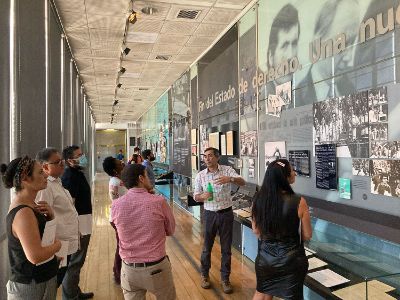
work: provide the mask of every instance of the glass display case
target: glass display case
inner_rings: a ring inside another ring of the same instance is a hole
[[[312,218],[313,235],[312,240],[306,243],[305,248],[309,263],[309,271],[305,279],[304,298],[309,300],[332,299],[356,300],[373,299],[400,299],[400,245],[342,226],[320,219]],[[238,234],[233,234],[238,237],[233,245],[253,262],[257,253],[257,239],[251,229],[251,218],[242,213],[251,212],[245,201],[237,201],[235,209],[235,221],[242,227],[234,226]]]

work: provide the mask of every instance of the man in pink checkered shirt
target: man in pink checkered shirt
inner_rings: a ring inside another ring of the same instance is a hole
[[[121,179],[129,190],[125,195],[112,202],[111,218],[117,229],[119,239],[120,255],[123,261],[121,272],[121,284],[125,300],[145,299],[147,291],[151,292],[159,299],[171,300],[177,298],[171,270],[171,265],[167,256],[165,246],[166,236],[171,236],[175,230],[175,219],[169,206],[163,197],[149,193],[153,188],[147,173],[146,167],[140,164],[132,164],[125,167],[121,174]]]

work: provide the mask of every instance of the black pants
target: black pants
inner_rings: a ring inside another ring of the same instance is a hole
[[[201,256],[201,272],[203,276],[208,276],[211,265],[211,255],[212,249],[217,232],[220,236],[221,252],[222,256],[221,261],[221,281],[229,280],[231,269],[231,250],[232,240],[233,220],[234,218],[232,209],[229,209],[223,212],[216,212],[204,210],[204,225],[205,225],[203,250]]]
[[[62,283],[62,299],[64,300],[77,299],[81,291],[79,286],[80,274],[81,268],[83,267],[86,257],[89,245],[91,234],[85,235],[80,237],[80,249],[76,253],[72,254],[65,276]]]
[[[61,285],[67,271],[68,266],[71,259],[71,255],[68,255],[67,258],[67,265],[65,267],[59,268],[57,275],[57,287],[59,287]]]

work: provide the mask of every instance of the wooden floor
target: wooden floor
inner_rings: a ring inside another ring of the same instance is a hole
[[[254,293],[256,284],[254,269],[254,264],[234,249],[232,249],[232,271],[230,279],[234,289],[234,293],[230,295],[223,294],[220,284],[220,247],[218,243],[214,244],[212,256],[212,267],[210,271],[210,277],[212,285],[211,289],[205,290],[200,287],[200,256],[202,243],[201,224],[190,215],[174,204],[172,207],[176,221],[176,230],[174,236],[167,238],[167,250],[172,266],[175,285],[177,293],[177,299],[183,300],[235,299],[251,299]],[[85,264],[81,272],[81,278],[80,285],[83,291],[92,291],[95,295],[94,299],[124,299],[120,286],[115,284],[113,280],[112,268],[115,250],[115,233],[108,220],[110,209],[110,201],[108,197],[108,177],[104,174],[97,174],[94,189],[94,217],[93,232]],[[153,295],[147,293],[147,299],[156,299]],[[62,299],[59,294],[58,299]]]

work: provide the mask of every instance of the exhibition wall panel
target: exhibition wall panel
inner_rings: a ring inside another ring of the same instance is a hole
[[[238,75],[237,70],[238,62],[237,47],[238,43],[237,28],[236,24],[213,46],[213,48],[198,61],[198,101],[199,117],[200,121],[232,110],[237,110],[239,95],[237,86],[238,82]]]
[[[240,150],[240,154],[242,161],[242,175],[245,180],[252,183],[258,183],[258,116],[257,112],[258,108],[257,93],[257,12],[257,6],[253,6],[238,22],[239,46],[238,52],[239,56],[238,68],[239,72],[239,90],[240,132],[239,136]]]
[[[397,29],[392,13],[399,1],[368,1],[361,3],[329,0],[323,3],[286,1],[280,3],[260,0],[258,11],[258,52],[259,120],[258,145],[260,173],[259,184],[270,160],[279,157],[290,157],[296,160],[299,175],[294,186],[295,191],[305,196],[384,213],[397,215],[400,205],[398,198],[400,194],[397,155],[398,127],[394,122],[394,115],[397,111],[399,88],[396,84]],[[315,151],[322,144],[330,144],[333,151]],[[334,165],[328,174],[317,167]],[[380,12],[384,23],[388,25],[383,29],[377,16]]]
[[[162,164],[168,165],[170,160],[169,153],[170,153],[169,146],[170,141],[169,124],[170,109],[169,106],[169,95],[166,91],[149,110],[140,118],[139,122],[141,125],[142,130],[136,143],[140,147],[142,151],[146,149],[152,149],[156,159],[155,161]]]
[[[190,139],[191,123],[190,94],[190,71],[187,71],[172,85],[171,90],[172,112],[172,126],[173,148],[173,158],[172,165],[174,172],[191,178],[191,156],[190,147],[191,143]]]

